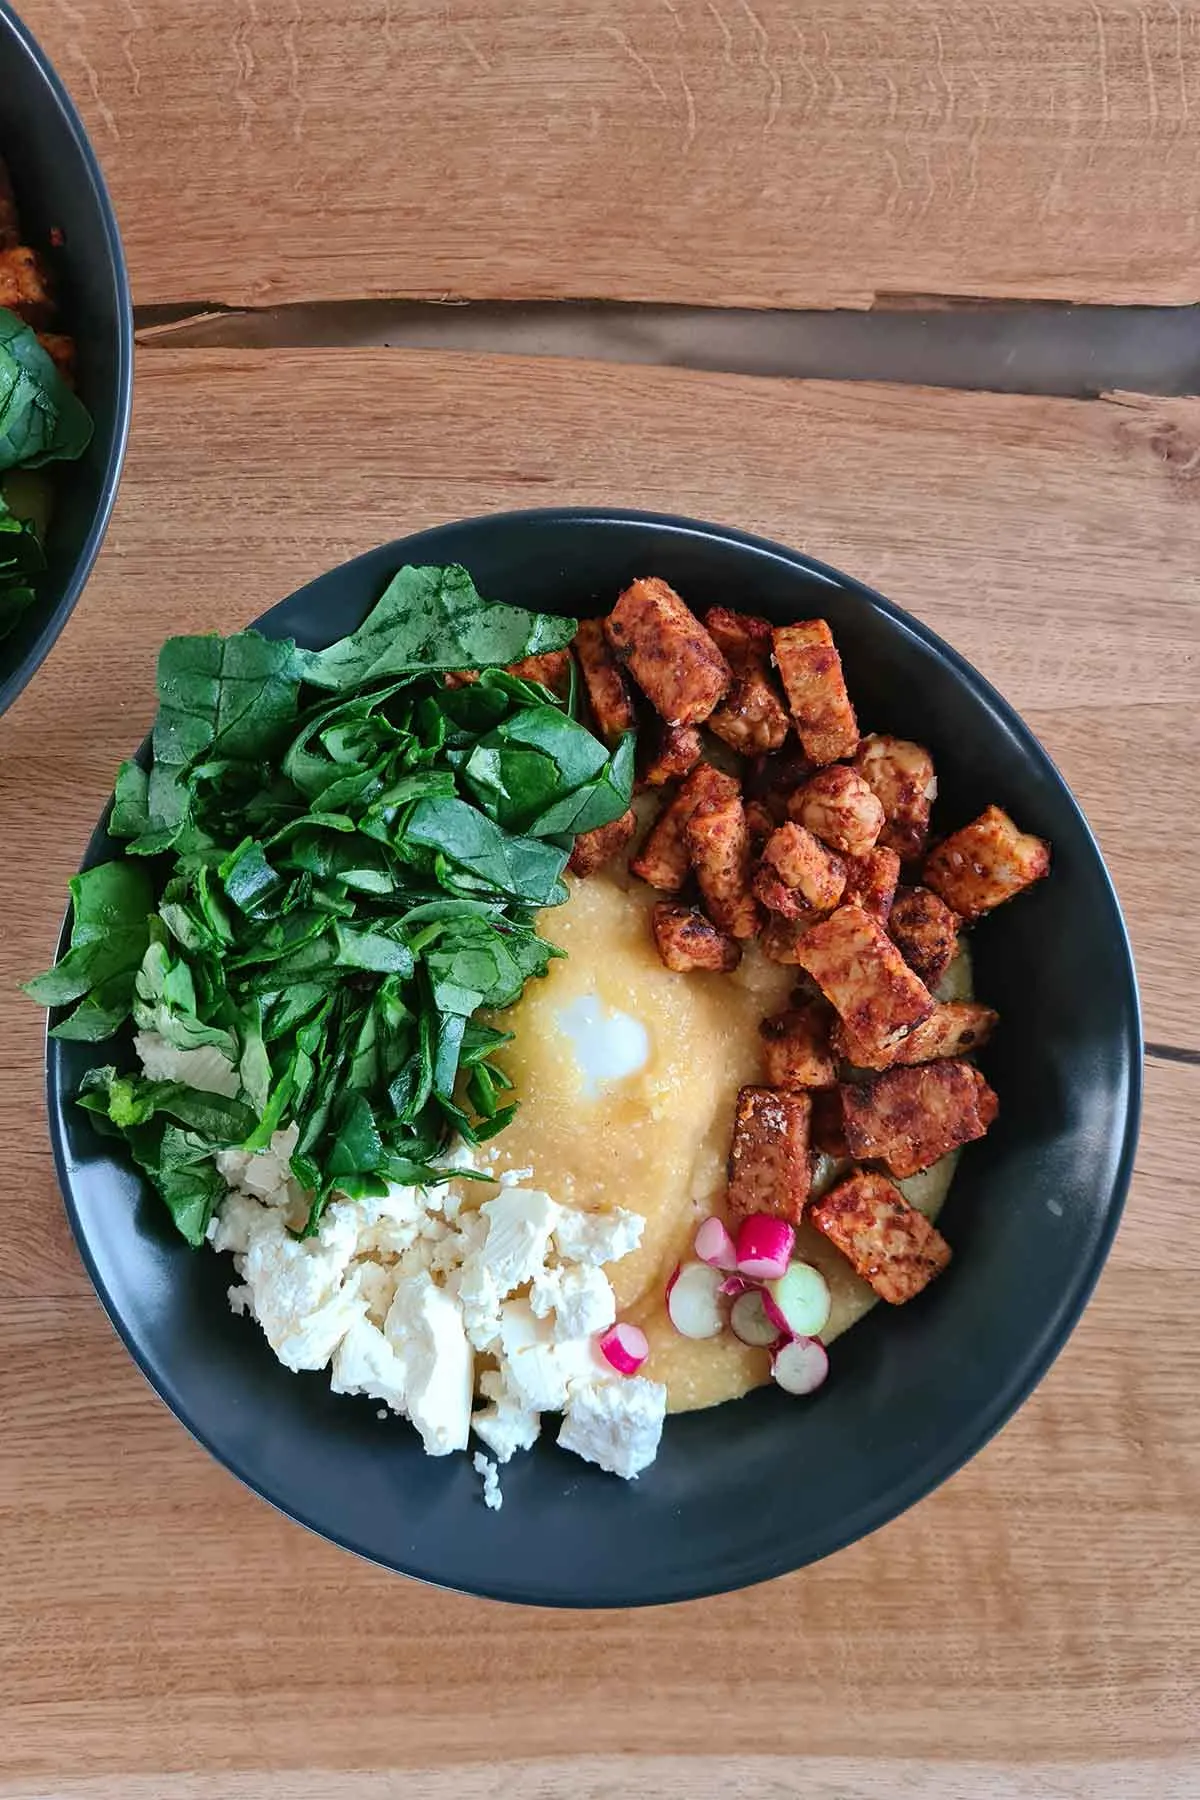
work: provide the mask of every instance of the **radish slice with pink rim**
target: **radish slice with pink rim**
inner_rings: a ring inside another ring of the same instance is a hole
[[[647,1359],[649,1352],[648,1340],[638,1326],[623,1322],[617,1322],[602,1333],[598,1341],[600,1351],[611,1366],[621,1375],[633,1375]]]
[[[787,1270],[794,1245],[795,1235],[793,1227],[785,1221],[768,1215],[753,1215],[744,1219],[739,1228],[736,1247],[738,1272],[754,1279],[763,1281],[780,1277]]]
[[[763,1295],[759,1289],[747,1289],[735,1300],[730,1313],[730,1326],[733,1333],[742,1343],[752,1347],[771,1348],[779,1343],[781,1336],[786,1337],[768,1315],[763,1303]]]
[[[816,1337],[827,1324],[831,1309],[830,1291],[823,1275],[811,1264],[797,1262],[791,1264],[782,1276],[766,1282],[763,1289],[763,1302],[766,1313],[782,1333],[795,1338]]]
[[[721,1284],[720,1292],[725,1297],[735,1299],[757,1285],[749,1278],[735,1273],[726,1276]]]
[[[731,1272],[737,1268],[737,1252],[732,1237],[723,1222],[714,1216],[707,1219],[701,1224],[696,1234],[694,1245],[695,1255],[701,1261],[722,1271]]]
[[[806,1395],[816,1390],[824,1381],[828,1372],[828,1356],[824,1346],[815,1337],[796,1338],[782,1346],[776,1352],[772,1361],[772,1374],[775,1381],[784,1391],[794,1395]]]
[[[723,1329],[725,1318],[722,1296],[723,1277],[721,1272],[700,1261],[686,1261],[677,1267],[667,1286],[666,1301],[668,1314],[676,1330],[685,1337],[699,1339],[714,1337]]]

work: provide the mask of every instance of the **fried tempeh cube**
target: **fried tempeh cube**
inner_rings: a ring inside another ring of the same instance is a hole
[[[889,932],[907,963],[931,990],[941,981],[957,952],[961,919],[940,898],[926,887],[903,888],[897,893],[887,921]]]
[[[924,867],[924,881],[963,918],[970,920],[985,914],[1046,875],[1050,866],[1049,846],[1038,837],[1021,832],[1006,812],[992,804],[975,821],[950,836],[929,854]]]
[[[913,742],[885,734],[871,734],[861,741],[855,759],[855,767],[882,803],[885,821],[877,842],[883,847],[895,850],[905,862],[922,855],[928,836],[930,813],[937,786],[933,761],[927,749]]]
[[[635,832],[637,822],[634,810],[630,808],[617,819],[605,825],[583,833],[576,838],[567,867],[578,876],[586,878],[615,858],[627,845]]]
[[[999,1014],[985,1005],[972,1001],[952,1001],[939,1004],[931,1015],[914,1028],[897,1046],[893,1061],[896,1066],[908,1066],[969,1054],[986,1044],[999,1020]]]
[[[836,1080],[836,1068],[830,1049],[830,1015],[827,1007],[819,1002],[797,1008],[791,1008],[763,1020],[759,1027],[766,1080],[771,1086],[816,1089],[831,1088]]]
[[[900,858],[893,850],[875,848],[862,857],[845,856],[846,882],[842,904],[859,906],[886,926],[889,919],[900,871]]]
[[[774,831],[763,847],[753,886],[756,897],[770,910],[792,919],[804,918],[810,922],[837,906],[845,885],[844,864],[802,826],[786,822]]]
[[[634,729],[636,720],[633,702],[626,678],[609,645],[602,621],[598,619],[585,619],[580,622],[573,645],[594,720],[600,735],[612,749],[625,732]]]
[[[507,673],[518,678],[538,683],[548,688],[560,698],[566,698],[570,689],[571,655],[569,650],[563,649],[529,656],[507,667]]]
[[[827,622],[817,619],[773,630],[773,650],[801,745],[811,761],[822,766],[852,755],[859,740],[855,713],[847,693],[840,658]]]
[[[932,1165],[956,1146],[983,1137],[998,1112],[998,1099],[976,1067],[965,1061],[949,1059],[913,1067],[894,1068],[861,1085],[846,1084],[839,1088],[845,1137],[851,1155],[860,1160],[881,1160],[895,1177],[904,1178]]]
[[[934,998],[907,965],[876,919],[858,907],[844,906],[808,931],[799,949],[799,962],[814,978],[854,1039],[881,1052],[889,1048],[934,1010]]]
[[[661,786],[687,775],[699,761],[702,754],[703,744],[698,728],[690,725],[670,725],[658,720],[651,734],[651,749],[641,772],[641,781],[646,786]]]
[[[701,762],[686,778],[674,796],[664,805],[641,847],[628,864],[632,873],[661,891],[677,892],[683,887],[692,865],[686,834],[687,823],[699,805],[738,793],[739,787],[735,779],[706,762]]]
[[[776,822],[765,802],[759,799],[746,799],[745,804],[746,816],[753,848],[759,852],[776,827]]]
[[[837,852],[862,857],[874,847],[884,821],[883,805],[860,775],[846,765],[834,765],[818,771],[788,801],[788,815]]]
[[[13,312],[37,330],[48,329],[53,325],[55,310],[49,274],[37,253],[28,246],[18,244],[6,250],[0,250],[0,306]]]
[[[814,1091],[811,1130],[813,1146],[818,1153],[838,1160],[848,1160],[850,1153],[845,1137],[842,1094],[839,1087]]]
[[[810,1133],[811,1100],[808,1094],[799,1090],[748,1086],[739,1091],[728,1168],[728,1208],[734,1220],[763,1213],[798,1223],[811,1190],[812,1168]]]
[[[652,910],[652,929],[659,955],[665,966],[675,972],[705,971],[728,973],[737,967],[741,958],[741,948],[737,941],[720,932],[698,909],[660,902]]]
[[[627,587],[603,625],[610,647],[659,714],[670,724],[697,724],[706,720],[731,685],[732,672],[714,641],[672,588],[659,578],[641,578]]]
[[[948,1263],[952,1253],[944,1238],[884,1175],[857,1169],[815,1203],[808,1216],[811,1223],[845,1256],[855,1271],[886,1303],[902,1304],[920,1292]]]
[[[787,806],[792,794],[813,774],[813,763],[796,745],[790,743],[779,751],[755,759],[745,777],[746,792],[751,797],[762,801],[770,811],[776,824],[787,820]]]
[[[706,721],[710,730],[740,755],[753,756],[771,753],[781,747],[789,732],[789,717],[770,675],[771,629],[765,620],[712,607],[704,616],[705,626],[733,671],[733,682],[723,702]]]
[[[688,849],[707,912],[719,929],[736,939],[755,937],[762,923],[759,908],[751,890],[751,841],[740,790],[701,802],[687,822],[685,832]]]
[[[764,956],[770,961],[783,966],[798,967],[802,939],[815,921],[811,914],[794,919],[789,919],[772,910],[768,915],[759,939],[759,946]]]

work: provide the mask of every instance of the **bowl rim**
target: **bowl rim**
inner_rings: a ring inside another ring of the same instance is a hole
[[[110,445],[102,475],[100,501],[69,579],[23,659],[0,682],[0,714],[12,705],[41,666],[66,625],[91,574],[114,508],[127,448],[132,414],[134,341],[132,294],[123,246],[113,204],[97,156],[77,108],[51,62],[26,23],[14,11],[8,0],[0,0],[0,31],[7,31],[20,47],[45,88],[49,101],[76,144],[100,219],[108,252],[112,299],[117,325],[117,388]]]
[[[1045,1327],[999,1385],[990,1403],[950,1436],[907,1477],[825,1531],[799,1560],[786,1550],[741,1569],[732,1556],[716,1579],[672,1580],[654,1591],[641,1590],[615,1599],[610,1595],[535,1593],[503,1579],[465,1586],[377,1554],[349,1533],[329,1530],[298,1505],[250,1473],[241,1457],[228,1457],[196,1423],[174,1385],[156,1372],[134,1342],[105,1287],[82,1230],[71,1186],[62,1129],[64,1096],[56,1041],[46,1035],[46,1098],[55,1169],[75,1243],[109,1320],[145,1379],[193,1438],[239,1481],[289,1519],[368,1562],[427,1585],[490,1600],[560,1609],[637,1608],[708,1598],[797,1572],[874,1533],[932,1493],[982,1450],[1032,1394],[1063,1350],[1094,1291],[1120,1222],[1132,1174],[1142,1112],[1144,1045],[1140,999],[1131,944],[1113,882],[1082,808],[1052,759],[1016,711],[973,665],[927,625],[865,583],[808,554],[746,531],[685,516],[617,507],[554,507],[507,511],[450,520],[362,552],[307,581],[251,622],[257,628],[269,624],[276,612],[332,575],[378,562],[420,562],[422,546],[445,533],[519,529],[524,524],[643,525],[767,554],[803,574],[855,593],[936,654],[996,712],[1027,753],[1051,774],[1093,855],[1099,893],[1108,912],[1114,958],[1119,958],[1128,1095],[1119,1159],[1093,1246]],[[90,864],[92,848],[107,827],[111,798],[89,840],[82,867]],[[71,908],[68,903],[55,957],[62,954],[68,940]]]

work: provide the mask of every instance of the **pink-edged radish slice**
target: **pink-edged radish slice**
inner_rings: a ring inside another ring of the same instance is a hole
[[[686,1261],[677,1267],[666,1289],[667,1311],[673,1325],[681,1335],[694,1339],[705,1339],[718,1335],[725,1323],[721,1291],[723,1280],[721,1272],[700,1261]]]
[[[742,1343],[753,1347],[770,1348],[778,1344],[781,1336],[785,1336],[767,1314],[761,1291],[757,1289],[747,1289],[734,1302],[730,1312],[730,1326],[733,1333]]]
[[[739,1228],[736,1247],[738,1272],[754,1279],[763,1281],[780,1277],[787,1269],[794,1245],[794,1229],[789,1223],[768,1215],[753,1215],[744,1219]]]
[[[733,1272],[737,1266],[737,1252],[732,1237],[723,1222],[714,1216],[703,1221],[697,1232],[694,1244],[695,1255],[701,1261],[724,1272]]]
[[[783,1275],[764,1284],[763,1297],[765,1312],[781,1332],[796,1338],[816,1337],[828,1322],[831,1308],[831,1298],[828,1286],[820,1271],[810,1264],[796,1262],[791,1264]]]
[[[611,1366],[620,1374],[633,1376],[647,1359],[649,1352],[648,1340],[643,1332],[637,1326],[624,1322],[617,1322],[602,1333],[598,1341],[600,1351]]]
[[[758,1285],[747,1277],[737,1274],[729,1274],[723,1279],[720,1291],[724,1297],[735,1299]]]
[[[816,1390],[824,1381],[828,1372],[828,1357],[824,1346],[815,1338],[806,1337],[795,1339],[783,1345],[776,1352],[772,1361],[772,1374],[776,1383],[789,1394],[806,1395]]]

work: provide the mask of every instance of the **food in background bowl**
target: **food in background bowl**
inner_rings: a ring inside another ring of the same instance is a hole
[[[335,1392],[366,1395],[411,1418],[430,1454],[467,1449],[471,1427],[501,1462],[536,1441],[543,1413],[563,1413],[559,1444],[627,1478],[654,1459],[665,1413],[731,1400],[772,1377],[791,1394],[812,1393],[826,1374],[825,1346],[873,1302],[910,1300],[949,1259],[934,1224],[960,1146],[985,1134],[997,1100],[969,1057],[997,1016],[973,1001],[958,929],[1047,873],[1048,851],[995,807],[924,855],[936,780],[928,750],[898,737],[861,736],[831,631],[821,618],[779,627],[720,608],[700,619],[657,577],[630,584],[602,624],[488,604],[463,568],[404,567],[357,632],[315,653],[257,635],[172,640],[162,652],[152,761],[121,768],[109,830],[128,852],[75,878],[71,948],[29,991],[44,1004],[73,1008],[52,1030],[62,1040],[103,1041],[133,1021],[140,1069],[92,1068],[79,1098],[101,1128],[119,1134],[190,1244],[233,1252],[240,1280],[230,1294],[291,1370],[331,1368]],[[646,793],[678,780],[652,821],[639,821],[633,793],[639,743]],[[494,1467],[479,1453],[490,1505],[499,1501]],[[900,874],[911,878],[888,934]]]
[[[87,410],[74,391],[75,341],[64,328],[46,256],[24,241],[16,201],[6,164],[0,158],[0,640],[14,630],[22,614],[36,602],[38,577],[47,567],[43,543],[53,506],[53,488],[46,470],[52,463],[79,460],[91,442],[93,426]]]

